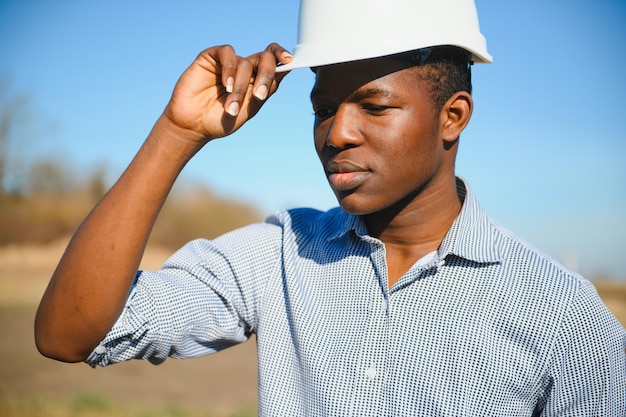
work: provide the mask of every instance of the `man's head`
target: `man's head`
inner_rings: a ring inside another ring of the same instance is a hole
[[[434,51],[434,57],[417,62],[409,55],[397,55],[322,66],[316,69],[316,81],[310,96],[315,114],[315,146],[331,186],[344,210],[353,214],[368,214],[381,211],[413,201],[417,195],[426,195],[454,179],[454,162],[458,137],[469,121],[473,106],[467,82],[467,61],[464,66],[454,60],[436,58],[440,51]]]

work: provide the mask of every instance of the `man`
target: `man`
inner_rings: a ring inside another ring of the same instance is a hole
[[[472,114],[470,63],[490,61],[479,32],[472,1],[454,0],[439,3],[396,0],[389,3],[311,0],[302,2],[300,42],[294,58],[278,44],[248,58],[238,57],[229,45],[204,50],[181,77],[164,112],[124,174],[81,225],[60,262],[41,303],[36,320],[36,340],[42,354],[65,361],[86,361],[95,367],[138,357],[158,364],[170,356],[179,358],[210,354],[257,334],[259,362],[259,414],[266,416],[387,416],[447,415],[559,416],[624,415],[626,396],[625,330],[603,305],[590,282],[570,272],[489,219],[481,210],[467,183],[455,176],[454,166],[460,136]],[[280,71],[309,66],[317,73],[311,99],[315,113],[314,145],[340,207],[325,213],[302,209],[278,212],[263,223],[236,230],[212,241],[198,240],[183,247],[158,271],[136,273],[150,231],[170,188],[187,161],[210,141],[233,133],[258,111],[286,74]],[[360,26],[374,18],[411,32],[411,36]],[[332,32],[352,27],[347,38]],[[325,31],[312,23],[323,21]]]

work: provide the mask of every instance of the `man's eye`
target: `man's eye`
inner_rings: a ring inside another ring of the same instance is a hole
[[[325,107],[326,108],[322,108],[314,109],[314,114],[317,119],[324,119],[333,115],[334,112],[333,109]]]
[[[362,109],[372,113],[379,113],[384,111],[388,109],[389,108],[388,106],[384,106],[371,104],[362,104]]]

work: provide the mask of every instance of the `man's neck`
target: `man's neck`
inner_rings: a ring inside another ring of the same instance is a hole
[[[376,237],[385,244],[389,279],[389,286],[393,285],[415,262],[424,256],[438,249],[442,241],[461,209],[461,202],[457,194],[455,181],[438,189],[427,192],[421,192],[402,203],[382,211],[364,216],[365,223],[371,236]]]

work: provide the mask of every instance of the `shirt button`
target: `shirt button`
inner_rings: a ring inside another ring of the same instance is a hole
[[[366,370],[365,373],[365,374],[368,378],[373,380],[377,375],[377,371],[375,367],[373,366],[372,366]]]
[[[104,346],[100,345],[94,349],[94,353],[98,354],[98,355],[106,353],[106,348]]]
[[[383,299],[382,306],[384,310],[387,310],[388,306],[388,301],[385,299]]]

